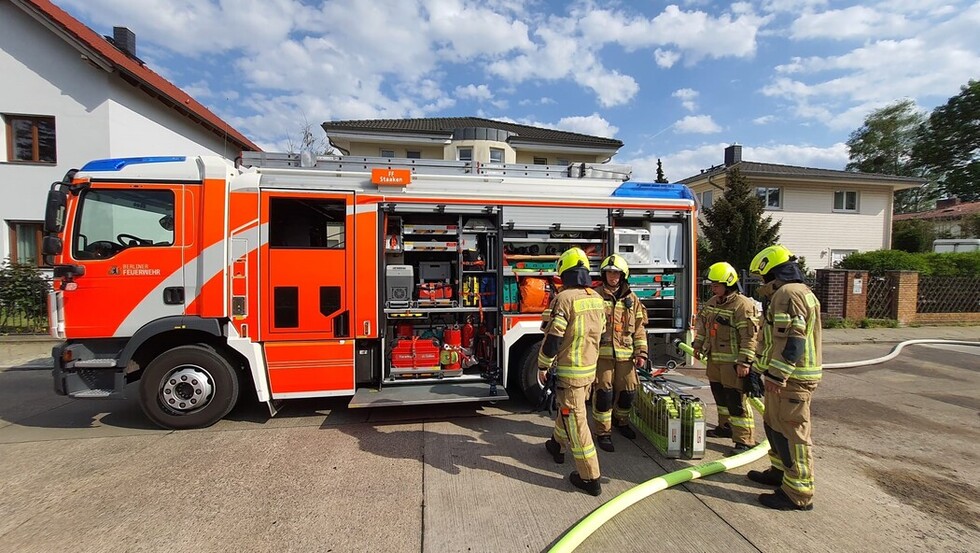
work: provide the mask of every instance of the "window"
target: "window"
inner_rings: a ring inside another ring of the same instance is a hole
[[[457,149],[457,160],[462,161],[473,161],[473,149],[469,147],[461,147]]]
[[[294,198],[271,198],[270,203],[269,241],[271,248],[345,249],[345,229],[346,211],[345,202],[338,200],[325,200]]]
[[[707,190],[702,192],[701,192],[700,196],[701,204],[702,209],[709,208],[713,205],[713,190]]]
[[[831,249],[831,268],[839,268],[839,264],[849,255],[857,252],[857,250],[849,249]]]
[[[557,158],[556,160],[556,164],[560,166],[568,166],[570,163],[568,159],[561,158]]]
[[[7,144],[7,161],[16,162],[56,163],[55,121],[53,117],[16,115],[4,115]]]
[[[499,148],[489,148],[489,161],[492,163],[504,163],[504,150]]]
[[[770,188],[760,187],[755,190],[757,195],[762,201],[766,209],[782,209],[781,194],[781,188]]]
[[[406,152],[406,157],[409,159],[421,159],[421,151],[412,151],[410,150]]]
[[[533,164],[538,165],[547,165],[549,160],[545,157],[534,157],[533,160]]]
[[[134,247],[163,247],[174,245],[174,193],[170,190],[116,189],[90,189],[83,192],[80,202],[80,217],[73,240],[73,254],[76,259],[100,259],[112,257],[123,250]]]
[[[14,222],[8,221],[10,251],[9,258],[13,263],[35,266],[45,266],[41,254],[41,243],[43,232],[43,223],[27,222]]]
[[[858,208],[858,193],[855,191],[845,191],[839,190],[834,192],[834,200],[833,211],[840,212],[857,212]]]
[[[394,150],[386,149],[381,149],[380,152],[380,157],[385,157],[390,158],[395,157],[395,153]]]

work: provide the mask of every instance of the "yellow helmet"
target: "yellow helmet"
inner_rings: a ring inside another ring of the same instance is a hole
[[[734,267],[730,264],[726,262],[718,262],[709,267],[707,275],[707,280],[714,283],[720,283],[729,286],[734,286],[738,281],[738,276]]]
[[[759,252],[753,259],[750,264],[750,272],[764,276],[773,268],[795,259],[795,256],[785,247],[781,245],[775,245],[766,248]]]
[[[591,270],[588,257],[582,249],[577,247],[573,247],[568,249],[560,255],[556,263],[555,270],[559,276],[567,270],[580,266],[584,266],[587,271]]]
[[[618,271],[622,273],[624,279],[628,279],[629,275],[629,267],[625,259],[620,256],[614,255],[610,255],[603,260],[600,265],[600,272],[609,271]]]

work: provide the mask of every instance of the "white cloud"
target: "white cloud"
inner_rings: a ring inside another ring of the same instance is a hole
[[[596,113],[588,116],[572,116],[561,118],[555,126],[556,129],[562,130],[595,136],[610,138],[614,138],[619,129],[608,121]]]
[[[536,127],[546,128],[595,136],[610,138],[614,138],[619,129],[601,116],[594,112],[591,116],[569,116],[561,118],[557,123],[526,119],[516,120],[504,117],[496,117],[493,119],[508,121]]]
[[[490,91],[487,85],[483,84],[479,85],[470,84],[465,86],[457,86],[455,89],[456,96],[463,99],[474,99],[480,101],[487,101],[492,99],[493,95]]]
[[[710,115],[689,115],[677,121],[674,125],[675,131],[679,133],[702,134],[712,134],[722,131],[721,127],[715,122]]]
[[[791,24],[791,37],[795,39],[818,39],[822,38],[839,39],[858,39],[903,36],[913,26],[903,14],[885,13],[879,9],[860,5],[846,8],[815,13],[804,13]]]
[[[771,123],[776,120],[775,116],[771,115],[764,115],[766,116],[761,116],[753,119],[752,122],[757,125],[766,125]]]
[[[856,129],[870,111],[904,97],[914,98],[921,103],[929,98],[937,105],[958,92],[960,86],[976,76],[976,68],[980,66],[980,16],[980,4],[975,4],[967,10],[937,21],[933,21],[915,36],[899,40],[874,40],[843,54],[790,59],[789,63],[776,67],[776,76],[760,90],[763,95],[790,101],[795,115],[803,119],[814,119],[836,130]]]
[[[668,69],[674,66],[681,58],[681,54],[673,50],[658,48],[654,52],[654,58],[657,65],[662,68]]]
[[[617,156],[617,162],[633,165],[633,179],[638,180],[654,180],[656,176],[656,164],[659,156],[667,179],[675,182],[697,175],[703,170],[724,163],[724,149],[730,144],[722,142],[706,144],[669,153],[641,157]],[[775,144],[758,147],[742,146],[742,159],[748,161],[818,168],[842,170],[848,161],[846,143],[836,143],[828,147],[793,144]]]
[[[679,89],[672,93],[672,97],[677,98],[681,101],[682,106],[689,111],[695,111],[697,108],[696,100],[699,94],[697,91],[689,88],[682,88],[684,89]]]

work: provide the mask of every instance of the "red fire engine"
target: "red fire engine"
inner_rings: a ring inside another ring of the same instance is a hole
[[[577,245],[587,252],[595,268],[611,252],[624,256],[631,266],[630,282],[648,308],[651,361],[660,367],[678,359],[670,340],[687,337],[694,311],[695,201],[686,186],[629,182],[629,167],[605,164],[550,166],[248,153],[237,164],[215,156],[97,159],[52,185],[46,207],[44,251],[54,266],[55,283],[49,299],[51,335],[66,341],[54,350],[56,392],[78,398],[122,397],[127,383],[139,380],[139,404],[154,423],[167,428],[203,427],[226,416],[246,388],[274,412],[281,399],[352,395],[350,407],[362,407],[508,399],[506,389],[536,399],[540,390],[534,365],[541,336],[540,314],[557,283],[553,263],[564,249]]]

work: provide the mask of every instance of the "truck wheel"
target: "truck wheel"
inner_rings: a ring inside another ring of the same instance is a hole
[[[206,428],[221,419],[234,407],[239,395],[239,375],[229,362],[215,350],[205,345],[188,345],[174,348],[163,353],[148,364],[141,378],[139,391],[141,407],[148,418],[157,425],[169,429]]]
[[[537,377],[538,372],[537,363],[537,358],[541,345],[542,341],[538,340],[530,345],[524,354],[518,367],[520,371],[518,382],[525,397],[532,406],[538,403],[542,389],[542,385],[538,382]]]

